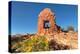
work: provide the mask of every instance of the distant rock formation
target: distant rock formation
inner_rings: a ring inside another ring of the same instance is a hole
[[[44,9],[40,12],[40,13],[38,17],[38,34],[42,35],[46,35],[55,33],[56,32],[60,32],[61,30],[60,26],[56,25],[55,18],[55,13],[50,10],[52,9],[46,8]]]

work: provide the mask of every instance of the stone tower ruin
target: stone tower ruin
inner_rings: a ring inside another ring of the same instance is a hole
[[[40,13],[38,17],[38,34],[45,35],[52,34],[56,32],[60,31],[60,27],[56,25],[55,18],[55,13],[50,10],[52,9],[46,8],[44,9],[40,12]]]

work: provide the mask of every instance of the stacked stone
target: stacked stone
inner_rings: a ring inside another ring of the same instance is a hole
[[[55,21],[55,16],[54,12],[53,12],[48,8],[44,8],[46,9],[43,9],[40,13],[38,17],[38,34],[45,35],[51,34],[57,31],[57,29]],[[50,28],[49,29],[45,29],[44,26],[44,21],[49,21],[50,24]]]

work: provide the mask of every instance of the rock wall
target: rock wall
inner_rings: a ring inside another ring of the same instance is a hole
[[[58,29],[57,28],[55,21],[55,16],[54,12],[53,12],[48,8],[44,8],[46,9],[43,9],[40,13],[38,17],[38,34],[45,35],[52,34],[56,32],[57,32]],[[46,29],[45,27],[44,29],[44,21],[49,21],[50,27]]]

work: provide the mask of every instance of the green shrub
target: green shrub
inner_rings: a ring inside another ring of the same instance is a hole
[[[31,52],[31,51],[46,51],[46,50],[49,50],[49,45],[48,45],[48,42],[45,36],[39,36],[39,37],[35,37],[33,36],[32,38],[27,39],[21,42],[20,44],[16,43],[17,45],[16,47],[18,48],[15,50],[16,51],[17,50],[17,51],[19,50],[19,51],[21,51],[21,52]],[[18,49],[19,48],[19,49]],[[17,49],[18,49],[18,50]]]

